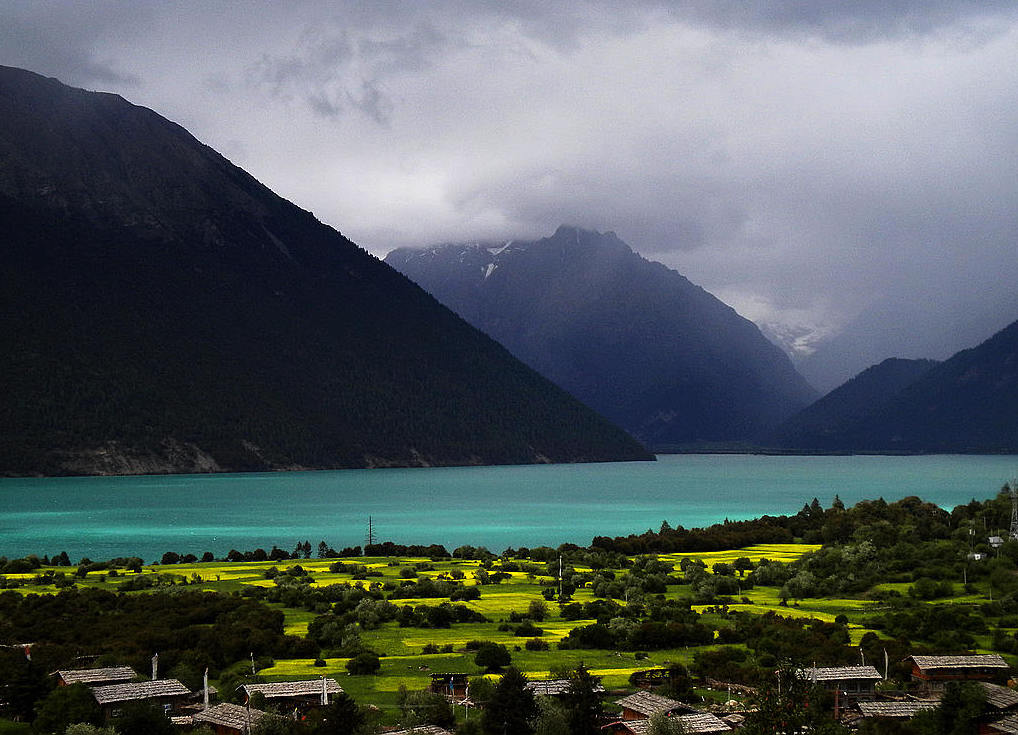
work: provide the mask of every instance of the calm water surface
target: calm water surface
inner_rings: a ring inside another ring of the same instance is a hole
[[[221,557],[232,548],[244,550],[277,545],[290,551],[298,540],[325,541],[336,548],[363,544],[371,515],[377,539],[406,543],[442,543],[450,550],[462,544],[484,545],[497,552],[509,546],[559,545],[565,541],[588,545],[593,536],[639,533],[667,521],[673,526],[697,527],[725,520],[794,513],[816,496],[826,508],[837,493],[846,504],[881,497],[889,501],[914,494],[947,507],[993,496],[1018,471],[1017,456],[819,457],[777,457],[750,455],[664,455],[657,462],[491,467],[326,471],[321,472],[28,479],[0,479],[0,555],[53,554],[66,550],[74,561],[85,555],[97,560],[134,554],[153,561],[169,550],[199,554],[207,550]]]

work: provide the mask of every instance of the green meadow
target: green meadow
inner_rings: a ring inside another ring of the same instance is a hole
[[[204,562],[143,566],[140,571],[91,571],[78,578],[75,567],[44,567],[32,573],[6,575],[23,583],[21,594],[58,592],[57,584],[38,584],[38,576],[51,570],[73,579],[77,585],[116,591],[126,586],[137,586],[139,576],[160,586],[126,594],[144,594],[152,589],[180,586],[229,594],[255,587],[271,590],[276,585],[271,568],[283,572],[299,564],[308,574],[304,583],[312,587],[378,584],[392,586],[423,578],[446,580],[462,575],[463,586],[478,586],[481,598],[459,603],[484,616],[488,622],[455,623],[445,628],[400,627],[394,620],[359,632],[363,645],[381,655],[381,670],[375,675],[350,675],[346,669],[349,659],[327,656],[323,659],[277,659],[257,673],[269,681],[326,676],[337,677],[344,689],[360,701],[394,713],[400,688],[421,689],[428,685],[431,674],[462,672],[477,676],[485,675],[466,646],[471,641],[491,641],[508,647],[514,664],[533,679],[545,679],[582,664],[600,677],[611,694],[629,689],[629,678],[634,672],[678,663],[691,664],[696,653],[718,647],[712,646],[633,652],[592,649],[559,650],[556,644],[575,629],[598,621],[563,619],[559,604],[546,601],[544,593],[558,586],[543,564],[514,559],[531,572],[509,571],[499,583],[479,584],[478,576],[495,574],[507,560],[495,560],[484,567],[480,560],[362,557],[340,561],[358,565],[359,574],[329,571],[335,559],[317,559],[253,562]],[[869,629],[864,626],[866,615],[880,608],[882,594],[908,594],[908,583],[882,583],[857,598],[811,598],[783,600],[778,587],[755,586],[725,598],[721,604],[693,605],[702,622],[718,631],[725,626],[726,612],[737,611],[834,622],[838,616],[847,616],[850,643],[856,646]],[[660,554],[655,558],[673,567],[672,576],[683,580],[680,564],[684,559],[699,559],[710,569],[746,557],[756,564],[763,559],[786,564],[821,548],[819,544],[762,544],[717,552]],[[546,604],[547,618],[536,623],[550,650],[527,650],[526,640],[507,625],[512,615],[524,616],[535,600]],[[311,622],[324,611],[268,602],[284,614],[284,630],[289,635],[306,636]],[[968,592],[959,584],[954,587],[955,597],[940,602],[972,603],[986,601],[981,591]],[[689,583],[669,584],[663,598],[689,601],[693,598]],[[449,600],[440,598],[391,599],[396,606],[434,606]],[[570,602],[589,603],[596,599],[589,587],[581,585],[573,594]],[[623,576],[626,570],[616,569],[610,572]],[[989,639],[979,641],[981,647],[989,646]],[[575,572],[590,571],[577,565]]]

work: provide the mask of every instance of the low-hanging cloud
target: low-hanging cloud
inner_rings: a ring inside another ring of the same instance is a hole
[[[1013,248],[1018,236],[1018,107],[1018,7],[998,0],[896,0],[844,2],[728,0],[546,3],[542,1],[450,0],[432,3],[152,3],[28,4],[2,0],[5,22],[0,29],[1,63],[24,66],[74,84],[114,91],[174,119],[268,184],[379,255],[399,245],[547,235],[563,222],[614,231],[646,256],[664,261],[761,321],[809,322],[802,329],[833,330],[888,296],[931,312],[960,303],[953,295],[976,290],[995,300],[1018,278]]]

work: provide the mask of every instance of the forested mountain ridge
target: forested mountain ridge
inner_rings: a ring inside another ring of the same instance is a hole
[[[890,358],[871,367],[802,410],[779,426],[767,441],[774,446],[785,446],[797,448],[838,450],[840,447],[831,443],[833,438],[879,406],[885,404],[906,387],[914,382],[938,363],[932,360],[909,360],[897,358]]]
[[[403,277],[306,212],[279,197],[177,125],[116,95],[86,92],[23,70],[0,66],[0,359],[4,399],[0,404],[0,474],[98,474],[635,459],[650,457],[637,442],[528,368]]]
[[[810,425],[803,418],[817,411],[811,406],[775,435],[775,445],[790,449],[810,449],[856,451],[965,452],[1018,452],[1018,322],[1014,322],[976,347],[961,351],[945,361],[923,370],[912,381],[905,380],[900,388],[868,402],[859,402],[851,412],[843,412],[837,422]],[[832,393],[831,397],[848,390],[868,374],[864,374]]]
[[[403,248],[391,252],[385,259],[474,325],[494,337],[519,358],[653,447],[666,447],[711,442],[744,441],[757,437],[811,401],[816,395],[783,354],[750,321],[678,273],[638,255],[614,234],[563,226],[550,237],[533,242],[453,244],[419,250]]]

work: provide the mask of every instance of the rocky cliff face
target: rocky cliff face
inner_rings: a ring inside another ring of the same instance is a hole
[[[22,70],[0,67],[0,358],[0,380],[6,391],[0,406],[0,472],[24,474],[239,470],[400,465],[635,459],[649,456],[634,440],[526,367],[400,275],[309,214],[279,197],[172,122],[113,95],[85,92]]]

